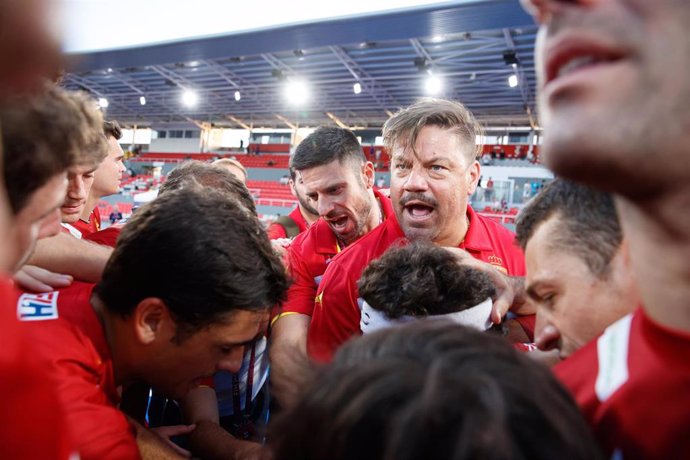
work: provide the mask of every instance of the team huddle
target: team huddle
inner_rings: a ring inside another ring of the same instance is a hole
[[[352,130],[321,126],[299,143],[291,155],[288,183],[298,203],[291,213],[264,228],[246,183],[249,173],[237,160],[187,161],[170,172],[154,200],[138,208],[128,220],[102,230],[97,204],[103,197],[117,193],[124,168],[118,121],[105,119],[92,98],[52,83],[59,60],[49,36],[37,25],[29,40],[5,41],[0,50],[9,59],[22,49],[16,67],[0,69],[0,131],[3,185],[0,200],[1,315],[0,386],[7,397],[0,434],[1,458],[405,459],[690,458],[688,390],[690,386],[690,293],[689,150],[683,136],[690,121],[690,82],[669,67],[690,63],[690,11],[682,0],[615,0],[605,1],[521,0],[541,26],[536,48],[544,163],[558,176],[519,210],[515,233],[474,211],[469,203],[479,183],[482,126],[460,101],[424,98],[392,114],[381,131],[390,160],[390,190],[379,189],[375,171]],[[37,21],[36,11],[20,4],[0,6],[0,27]]]

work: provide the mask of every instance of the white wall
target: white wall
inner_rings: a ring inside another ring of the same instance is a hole
[[[481,174],[484,178],[485,181],[490,177],[495,180],[507,180],[511,178],[524,178],[547,179],[552,179],[554,176],[552,172],[543,167],[508,166],[481,166]]]
[[[199,153],[201,150],[201,142],[200,138],[184,139],[186,138],[165,138],[163,139],[152,139],[149,148],[149,152],[166,153]]]

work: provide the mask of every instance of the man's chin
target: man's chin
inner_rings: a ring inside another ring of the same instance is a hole
[[[80,219],[79,218],[80,214],[65,214],[63,213],[61,217],[61,222],[63,223],[72,224],[76,222]]]
[[[401,227],[406,238],[411,241],[433,241],[433,240],[437,233],[433,227],[423,226],[419,225],[418,223],[402,222]]]

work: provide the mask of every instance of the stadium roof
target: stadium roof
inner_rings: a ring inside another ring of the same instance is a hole
[[[392,112],[427,94],[424,85],[430,74],[438,77],[444,86],[440,95],[463,101],[487,126],[536,126],[533,48],[537,29],[530,17],[522,11],[517,0],[486,0],[446,2],[409,10],[364,15],[258,29],[132,48],[98,51],[75,55],[63,84],[72,89],[81,88],[108,100],[107,116],[131,124],[157,127],[169,124],[210,125],[240,128],[277,127],[310,127],[333,123],[353,128],[379,128]],[[290,81],[304,81],[310,89],[310,100],[300,106],[291,105],[285,98],[285,84]],[[184,90],[194,90],[200,99],[195,107],[187,107],[180,102]],[[518,85],[510,88],[508,78],[517,75]],[[361,84],[361,93],[354,94],[354,83]]]

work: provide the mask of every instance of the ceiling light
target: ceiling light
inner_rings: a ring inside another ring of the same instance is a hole
[[[508,85],[512,88],[518,86],[518,79],[517,75],[513,74],[514,75],[510,75],[508,79]]]
[[[435,75],[429,75],[426,79],[424,85],[425,89],[425,93],[429,95],[435,95],[441,93],[443,88],[443,83],[441,79]]]
[[[239,102],[241,99],[241,94],[239,90],[238,90],[234,92],[234,99]]]
[[[99,107],[103,108],[107,108],[109,105],[109,100],[108,102],[107,98],[101,97],[98,99],[98,103]]]
[[[145,96],[140,96],[139,101],[141,106],[146,105],[146,100]]]
[[[185,90],[182,95],[182,103],[187,107],[193,107],[197,105],[198,101],[198,95],[195,91],[189,90]]]
[[[354,94],[360,94],[362,90],[361,84],[358,82],[353,85],[353,90]]]
[[[309,90],[307,85],[304,81],[298,80],[292,80],[287,83],[285,90],[285,94],[287,99],[290,104],[296,105],[300,105],[306,102],[309,96]]]

